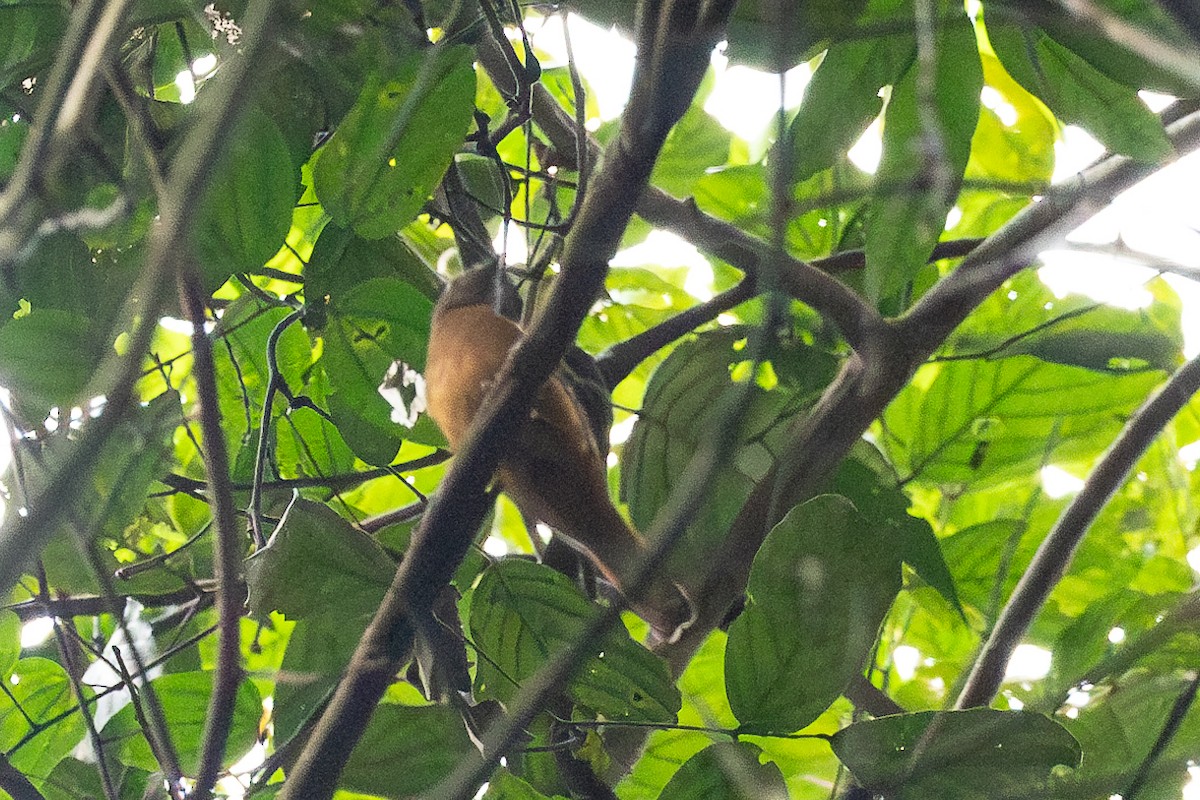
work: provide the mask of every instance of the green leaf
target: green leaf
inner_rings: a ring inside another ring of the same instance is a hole
[[[100,361],[102,351],[97,340],[97,332],[84,317],[65,311],[34,308],[28,315],[10,321],[0,329],[0,384],[15,394],[23,409],[43,414],[56,406],[66,411],[83,400],[82,393]]]
[[[430,301],[436,301],[441,288],[436,276],[401,238],[364,239],[332,222],[325,226],[304,269],[305,284],[306,324],[319,329],[326,324],[313,313],[338,302],[342,295],[363,283],[375,278],[392,278],[414,287]]]
[[[223,153],[200,207],[194,231],[196,249],[208,291],[216,291],[232,274],[257,271],[280,250],[291,227],[293,206],[301,189],[298,172],[294,167],[282,134],[273,120],[259,110],[250,110],[240,120]]]
[[[990,197],[994,199],[1010,199],[1012,194],[1021,190],[1006,187],[1027,186],[1030,195],[1049,183],[1053,175],[1056,155],[1055,144],[1059,134],[1059,124],[1045,105],[1014,80],[992,52],[980,53],[986,87],[991,99],[982,108],[971,146],[971,154],[964,176],[983,188],[965,187],[958,206],[963,212],[962,221],[970,224],[981,214],[973,213],[970,205],[964,205],[963,199],[974,197]],[[985,229],[989,234],[997,225],[992,223]]]
[[[292,620],[303,619],[336,608],[347,614],[369,614],[378,607],[395,573],[395,563],[374,540],[354,528],[326,505],[296,498],[288,507],[266,546],[245,561],[250,611],[262,619],[275,610]]]
[[[746,609],[730,626],[725,662],[726,685],[731,707],[745,731],[789,733],[809,725],[840,695],[851,679],[862,671],[883,620],[901,586],[900,559],[895,538],[856,511],[848,499],[826,494],[792,509],[769,534],[754,560],[748,584]]]
[[[169,733],[185,774],[195,774],[203,742],[203,735],[214,676],[213,672],[186,672],[162,675],[150,682],[159,700]],[[234,701],[231,731],[226,744],[224,764],[228,765],[242,757],[257,741],[259,721],[263,713],[262,700],[252,681],[243,681],[238,687]],[[153,772],[160,767],[145,737],[132,704],[127,704],[100,729],[106,739],[121,742],[116,751],[122,762]]]
[[[988,709],[974,709],[961,711],[916,713],[892,716],[856,723],[836,733],[830,741],[835,753],[864,788],[901,800],[936,797],[976,800],[1046,796],[1052,769],[1058,765],[1077,766],[1083,756],[1078,742],[1059,724],[1042,715],[1029,712],[1005,712]]]
[[[690,758],[679,769],[660,795],[660,800],[758,800],[762,798],[787,798],[788,792],[778,766],[771,762],[761,763],[762,750],[754,744],[737,741],[714,743]]]
[[[731,375],[736,365],[746,363],[743,347],[749,328],[735,327],[700,334],[696,339],[679,345],[654,373],[646,389],[641,414],[625,447],[621,475],[621,496],[628,504],[637,529],[646,530],[679,481],[692,457],[717,423],[723,395],[737,388]],[[795,376],[770,390],[754,390],[737,436],[737,447],[714,479],[711,492],[674,557],[681,567],[679,574],[692,574],[711,557],[752,488],[772,468],[787,425],[814,402],[833,373],[835,361],[826,351],[789,341],[768,354],[776,375]]]
[[[279,669],[281,674],[295,677],[277,682],[274,689],[273,724],[277,742],[289,742],[301,731],[312,716],[320,712],[341,678],[370,620],[370,615],[360,611],[354,614],[342,613],[338,605],[333,605],[325,613],[313,614],[297,622],[291,632]]]
[[[674,195],[682,197],[690,195],[697,180],[710,168],[724,165],[728,160],[731,135],[712,117],[697,106],[691,106],[670,132],[656,161],[651,178],[653,184]]]
[[[996,519],[967,527],[940,541],[941,548],[948,566],[955,578],[956,586],[963,603],[983,612],[993,611],[993,594],[1001,561],[1018,533],[1024,533],[1027,524],[1015,519]],[[1019,560],[1010,565],[1011,584],[1024,566]],[[999,596],[1006,596],[1007,592],[1003,590]]]
[[[0,610],[0,679],[10,674],[20,655],[22,623],[16,613],[8,610]]]
[[[1060,778],[1055,796],[1082,797],[1108,796],[1128,790],[1130,776],[1137,771],[1154,748],[1166,722],[1175,711],[1175,705],[1184,692],[1192,691],[1188,675],[1181,673],[1165,676],[1150,676],[1135,672],[1106,691],[1096,691],[1075,719],[1065,718],[1063,724],[1082,746],[1085,761],[1077,770]],[[1158,798],[1180,797],[1196,754],[1196,742],[1200,740],[1200,705],[1194,704],[1182,720],[1174,736],[1157,755],[1144,796]]]
[[[403,361],[419,370],[424,368],[433,304],[429,298],[411,284],[390,278],[372,278],[341,292],[331,307],[331,315],[346,323],[353,322],[364,337],[369,337],[371,343],[391,359]]]
[[[902,559],[912,567],[920,577],[936,589],[961,615],[963,611],[957,595],[953,577],[948,569],[937,538],[928,521],[908,514],[910,501],[903,491],[894,487],[894,479],[886,479],[863,460],[852,457],[842,463],[834,477],[832,491],[849,499],[862,514],[874,524],[888,529],[896,539]],[[882,456],[872,447],[870,451],[875,460],[882,461]],[[881,465],[880,470],[887,469],[886,465]]]
[[[432,789],[462,763],[479,759],[478,751],[469,738],[462,720],[457,712],[446,706],[413,707],[383,703],[374,709],[365,732],[355,748],[340,778],[339,785],[347,789],[396,800],[410,798]]]
[[[488,569],[471,595],[469,624],[476,646],[489,657],[479,661],[476,682],[478,698],[512,699],[521,683],[534,675],[551,656],[577,638],[597,609],[583,597],[565,576],[545,566],[518,559],[504,559]],[[610,719],[674,723],[681,699],[662,661],[634,641],[623,628],[617,628],[597,643],[569,684],[567,692],[574,702]]]
[[[1189,96],[1195,92],[1195,84],[1182,78],[1174,71],[1162,67],[1136,52],[1134,47],[1125,47],[1121,36],[1113,36],[1100,25],[1079,25],[1073,14],[1038,15],[1038,21],[1050,37],[1082,58],[1103,74],[1135,91],[1146,89],[1179,97]],[[1196,43],[1177,26],[1164,5],[1152,0],[1098,0],[1096,6],[1099,14],[1113,14],[1152,37],[1184,52],[1195,52]]]
[[[1063,121],[1083,126],[1110,150],[1147,162],[1158,163],[1171,156],[1174,150],[1158,117],[1149,110],[1137,95],[1136,90],[1120,84],[1105,76],[1073,52],[1052,39],[1039,29],[1023,29],[1004,21],[988,25],[989,39],[1005,67],[1015,80],[1040,99]]]
[[[894,83],[913,58],[915,43],[911,34],[842,42],[830,46],[807,88],[798,113],[787,133],[795,151],[796,160],[792,169],[792,180],[799,182],[831,166],[849,150],[884,107],[879,94],[880,88]]]
[[[472,50],[466,46],[440,45],[410,55],[387,75],[372,74],[355,104],[321,152],[314,173],[316,192],[323,206],[340,226],[351,227],[364,238],[380,238],[400,230],[415,216],[440,179],[466,135],[472,116],[475,87]]]
[[[865,286],[868,296],[877,302],[894,296],[926,263],[944,229],[947,214],[954,205],[971,150],[971,142],[978,122],[983,75],[973,27],[965,15],[955,14],[945,22],[936,40],[936,64],[933,77],[934,115],[921,114],[921,104],[930,102],[918,95],[921,67],[914,62],[893,89],[884,120],[883,151],[867,221]],[[936,172],[942,180],[931,184],[930,176]]]
[[[74,706],[74,699],[69,678],[63,668],[48,659],[32,657],[19,660],[11,671],[2,675],[7,691],[0,694],[0,751],[5,752],[12,766],[31,778],[37,779],[46,777],[59,761],[66,757],[85,735],[85,726],[81,714],[70,714],[50,726],[17,750],[12,750],[31,730],[30,722],[39,726],[48,723]]]
[[[432,303],[413,286],[391,278],[374,278],[359,284],[345,292],[329,310],[330,320],[323,332],[324,348],[322,362],[329,380],[329,410],[340,432],[357,456],[370,464],[387,465],[394,459],[402,441],[402,429],[392,418],[392,406],[378,391],[394,361],[402,361],[417,369],[423,368]]]
[[[6,88],[40,71],[52,59],[57,45],[66,29],[68,9],[56,2],[39,2],[35,0],[23,0],[22,2],[0,5],[0,89]]]
[[[930,482],[973,484],[1013,478],[1041,464],[1051,444],[1057,463],[1092,456],[1102,451],[1122,427],[1124,420],[1162,379],[1156,372],[1113,376],[1075,367],[1057,366],[1026,356],[991,361],[955,361],[924,368],[933,371],[933,377],[921,375],[895,399],[883,416],[889,435],[884,441],[890,456],[899,468]]]
[[[535,789],[528,783],[505,770],[501,769],[494,773],[489,780],[487,792],[483,796],[483,800],[556,800],[560,797],[556,795],[551,799]]]

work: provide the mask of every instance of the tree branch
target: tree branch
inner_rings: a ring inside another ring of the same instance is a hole
[[[413,636],[413,617],[426,616],[472,542],[488,506],[487,483],[530,412],[538,389],[560,362],[603,286],[608,261],[615,253],[642,189],[646,184],[666,134],[674,120],[664,117],[664,109],[679,105],[678,94],[690,101],[702,75],[731,5],[726,1],[693,27],[671,28],[680,21],[671,14],[678,4],[669,2],[662,8],[664,31],[680,61],[657,63],[643,55],[635,72],[634,92],[619,135],[607,151],[603,168],[596,174],[563,250],[562,270],[541,317],[511,353],[421,524],[380,608],[359,645],[347,671],[280,794],[280,800],[324,800],[332,795],[343,767],[366,726],[373,708],[409,653]],[[663,103],[658,92],[673,92],[671,104]],[[671,81],[664,80],[663,70],[670,70]],[[647,2],[641,10],[658,5]]]
[[[10,763],[6,755],[0,751],[0,789],[9,794],[13,800],[47,800],[26,777]]]
[[[877,349],[850,357],[807,419],[797,420],[788,434],[781,459],[756,486],[733,523],[724,545],[711,560],[713,567],[698,595],[701,602],[701,619],[678,643],[660,649],[679,670],[709,631],[719,625],[726,612],[743,593],[752,560],[767,533],[789,508],[817,494],[854,444],[910,379],[912,372],[933,353],[965,317],[1009,277],[1027,266],[1041,249],[1063,237],[1102,208],[1116,195],[1153,171],[1156,166],[1113,155],[1080,175],[1073,183],[1032,204],[970,253],[956,271],[934,286],[905,317],[884,324],[891,330],[872,341]],[[1175,146],[1182,153],[1200,146],[1200,114],[1192,114],[1168,128]]]
[[[221,423],[216,374],[211,341],[206,332],[205,293],[194,261],[188,259],[181,262],[176,276],[181,305],[192,325],[193,373],[197,388],[201,434],[205,443],[202,453],[209,482],[209,503],[213,519],[218,639],[213,686],[206,716],[194,792],[198,800],[207,800],[215,784],[232,724],[234,702],[242,677],[240,658],[240,624],[244,593],[239,591],[241,566],[245,537],[237,528],[228,454]]]
[[[761,263],[770,246],[729,223],[702,212],[691,199],[680,200],[653,186],[647,186],[637,201],[636,212],[653,225],[677,234],[708,254],[723,260],[753,277],[757,277]],[[859,347],[869,339],[882,334],[882,317],[862,297],[836,279],[807,263],[779,254],[782,289],[827,316],[839,329],[853,347]],[[576,145],[574,122],[545,87],[539,84],[533,87],[532,102],[534,120],[556,149],[572,153]],[[502,55],[494,44],[484,42],[476,48],[480,62],[500,91],[511,92],[512,79]],[[598,159],[599,145],[589,137],[589,153],[592,160]],[[626,110],[626,116],[637,112],[632,106]]]
[[[1065,510],[1040,546],[999,617],[972,670],[956,703],[958,709],[989,704],[999,689],[1011,654],[1069,566],[1074,553],[1095,518],[1123,483],[1146,449],[1163,428],[1200,388],[1200,358],[1196,358],[1179,370],[1160,391],[1136,413],[1089,477],[1084,487]]]

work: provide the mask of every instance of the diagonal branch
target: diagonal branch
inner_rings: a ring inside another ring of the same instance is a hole
[[[817,494],[854,444],[907,383],[913,371],[930,356],[963,319],[1010,276],[1025,268],[1042,248],[1063,237],[1102,208],[1116,195],[1155,170],[1156,166],[1113,155],[1080,175],[1074,182],[1030,206],[970,253],[957,270],[932,288],[904,318],[886,323],[892,332],[879,339],[876,351],[852,355],[806,420],[796,420],[788,434],[780,460],[756,486],[731,527],[725,543],[710,561],[714,565],[698,594],[702,602],[700,622],[684,633],[682,641],[662,649],[678,670],[742,594],[753,558],[768,532],[789,508]],[[1179,153],[1188,152],[1200,146],[1200,114],[1192,113],[1167,129]]]
[[[666,26],[652,33],[667,37],[674,58],[666,62],[639,57],[629,112],[581,206],[579,216],[564,246],[561,273],[540,319],[513,350],[423,520],[385,598],[364,635],[344,676],[281,792],[280,800],[324,800],[332,795],[349,755],[365,730],[372,710],[410,652],[414,631],[413,617],[427,616],[440,590],[448,583],[474,537],[490,503],[484,488],[531,410],[537,391],[561,360],[603,286],[608,261],[614,254],[673,120],[666,117],[664,109],[678,107],[678,94],[692,98],[733,4],[723,1],[699,19],[682,19],[674,13],[691,3],[645,3],[641,10],[657,11],[644,24]],[[659,95],[668,92],[674,106]]]
[[[723,260],[746,273],[748,277],[757,277],[770,246],[733,225],[701,211],[692,199],[680,200],[653,186],[647,186],[638,199],[636,212],[653,225],[680,235],[705,253]],[[839,329],[853,347],[864,346],[869,339],[882,333],[883,319],[873,307],[846,285],[811,264],[775,253],[772,258],[780,263],[782,289],[827,316]],[[533,86],[532,103],[534,120],[556,149],[562,152],[573,152],[576,145],[576,124],[543,85]],[[477,48],[479,62],[502,93],[511,91],[512,77],[498,47],[492,42],[483,42]],[[588,159],[595,162],[599,155],[599,145],[589,136]],[[625,117],[637,112],[631,102]]]
[[[1066,571],[1079,544],[1096,517],[1122,484],[1147,448],[1163,428],[1200,388],[1200,358],[1196,358],[1179,370],[1160,391],[1136,413],[1089,477],[1084,487],[1064,511],[1040,546],[999,617],[978,658],[956,703],[958,709],[990,704],[1000,686],[1013,651]]]

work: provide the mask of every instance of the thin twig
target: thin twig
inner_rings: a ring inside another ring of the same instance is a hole
[[[1167,719],[1154,744],[1143,760],[1128,788],[1121,796],[1126,800],[1134,800],[1149,780],[1154,766],[1175,737],[1194,703],[1200,690],[1200,672],[1197,672],[1183,689],[1175,702]]]
[[[201,432],[206,445],[203,454],[209,489],[208,495],[214,530],[214,573],[217,583],[218,642],[212,692],[206,714],[194,794],[200,800],[207,800],[215,784],[232,724],[234,702],[242,677],[240,658],[240,625],[242,602],[239,587],[241,562],[246,547],[238,545],[244,538],[237,528],[227,448],[221,424],[216,372],[211,340],[205,330],[206,312],[204,301],[206,296],[195,261],[184,260],[176,274],[181,305],[192,325],[193,374],[197,390]]]

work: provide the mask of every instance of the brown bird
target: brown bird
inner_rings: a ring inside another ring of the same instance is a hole
[[[496,483],[526,515],[550,526],[593,562],[607,581],[623,594],[636,564],[644,558],[648,547],[643,537],[621,516],[609,496],[604,458],[585,412],[559,369],[541,388],[530,418],[496,472]],[[427,408],[454,450],[459,447],[509,353],[523,334],[516,322],[495,312],[496,281],[494,269],[479,268],[469,270],[448,285],[434,308],[425,375]],[[660,637],[672,641],[695,619],[695,608],[679,586],[665,576],[657,576],[631,604],[632,610],[648,622]],[[512,294],[502,312],[514,315],[515,290],[504,284]]]

